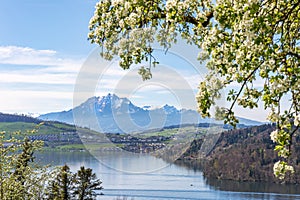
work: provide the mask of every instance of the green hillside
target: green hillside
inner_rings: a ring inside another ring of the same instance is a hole
[[[77,131],[76,130],[75,126],[60,123],[56,122],[45,122],[40,125],[36,123],[26,122],[0,122],[0,130],[11,134],[17,131],[25,132],[28,130],[38,129],[38,132],[34,134],[60,134],[58,133],[69,131],[67,132],[75,131]]]
[[[15,132],[20,131],[24,133],[29,130],[38,129],[38,133],[34,133],[37,134],[58,134],[62,132],[69,132],[76,131],[76,129],[74,125],[69,125],[64,123],[48,121],[43,121],[36,118],[24,115],[20,115],[10,114],[0,113],[0,131],[4,131],[9,134],[13,134]]]
[[[33,140],[40,140],[44,141],[44,150],[67,151],[74,151],[78,150],[82,151],[87,149],[90,150],[98,150],[104,147],[108,147],[113,146],[106,141],[103,134],[84,128],[77,128],[73,125],[71,125],[59,122],[46,121],[42,121],[35,118],[30,117],[23,115],[18,115],[6,114],[0,113],[0,131],[4,131],[6,140],[12,137],[20,139],[26,136]],[[32,132],[35,128],[36,131]]]

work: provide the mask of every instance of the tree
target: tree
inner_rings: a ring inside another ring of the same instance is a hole
[[[299,127],[300,123],[300,69],[299,65],[300,51],[299,43],[300,39],[300,0],[241,0],[237,1],[225,0],[153,0],[149,1],[135,0],[122,1],[118,0],[101,0],[97,3],[94,15],[91,19],[89,27],[90,31],[88,37],[90,41],[103,47],[102,56],[107,59],[111,59],[115,56],[120,57],[120,65],[123,69],[127,69],[134,63],[140,63],[144,60],[150,62],[148,67],[141,67],[139,72],[145,80],[151,78],[151,67],[157,63],[152,54],[153,50],[152,45],[156,39],[166,50],[170,48],[172,43],[176,43],[178,35],[189,43],[196,45],[201,49],[199,56],[200,61],[206,60],[206,66],[209,71],[204,81],[200,82],[197,98],[199,112],[204,117],[210,117],[212,107],[221,96],[221,90],[234,84],[238,83],[240,87],[229,91],[225,98],[231,103],[231,107],[216,107],[216,117],[224,120],[224,122],[235,126],[238,121],[234,114],[233,108],[236,104],[250,109],[258,107],[258,102],[262,101],[265,109],[270,109],[268,120],[277,124],[277,130],[271,133],[271,139],[277,144],[275,149],[283,159],[274,164],[274,174],[280,178],[284,178],[285,172],[294,170],[288,159],[294,135]],[[262,86],[256,86],[257,80],[263,81]],[[288,106],[282,105],[288,99]]]
[[[84,166],[82,166],[74,176],[74,178],[73,194],[74,197],[79,200],[94,200],[96,195],[95,190],[100,190],[104,188],[101,185],[102,182],[98,179],[97,180],[96,174],[92,172],[92,169],[88,168],[86,170]]]
[[[71,194],[73,179],[73,174],[72,174],[68,165],[63,165],[65,166],[60,167],[58,172],[55,178],[51,181],[50,182],[48,192],[48,200],[67,200],[71,199]]]
[[[44,185],[46,184],[48,178],[50,177],[46,167],[42,167],[34,164],[34,159],[33,152],[40,148],[44,144],[40,141],[31,141],[26,137],[23,139],[17,139],[14,137],[7,139],[7,134],[1,131],[0,140],[0,199],[6,200],[7,199],[41,199],[44,195],[45,189]],[[20,132],[12,135],[20,135]]]
[[[33,154],[36,149],[42,147],[40,146],[44,144],[39,141],[37,141],[33,142],[28,139],[28,137],[25,137],[21,143],[19,145],[21,149],[21,152],[17,157],[15,169],[12,175],[23,185],[25,184],[26,178],[24,175],[24,171],[26,171],[29,166],[29,164],[34,162],[34,158]]]

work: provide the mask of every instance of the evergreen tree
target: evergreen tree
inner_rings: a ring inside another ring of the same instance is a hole
[[[24,173],[24,169],[25,171],[29,165],[29,163],[34,161],[33,152],[34,154],[35,147],[35,143],[30,141],[28,138],[29,137],[25,137],[23,141],[20,145],[21,149],[21,153],[17,156],[17,161],[14,173],[13,174],[17,179],[17,180],[21,182],[22,185],[24,185],[25,181]]]
[[[68,165],[65,165],[60,168],[58,173],[56,177],[50,182],[48,194],[48,199],[51,200],[67,200],[71,199],[71,195],[70,197],[72,185],[73,181],[72,182],[73,175],[70,171],[70,169]]]
[[[74,180],[73,178],[74,183],[73,192],[73,196],[75,199],[82,200],[92,200],[96,198],[96,195],[95,190],[100,190],[104,188],[101,185],[102,182],[98,179],[97,180],[96,174],[91,171],[93,170],[89,168],[85,169],[85,168],[83,165],[74,176]]]

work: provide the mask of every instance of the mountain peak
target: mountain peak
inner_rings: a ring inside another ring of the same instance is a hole
[[[162,107],[165,108],[175,108],[175,107],[171,105],[166,104]]]
[[[120,99],[117,95],[109,93],[105,96],[99,97],[98,96],[98,101],[102,101],[100,100],[103,99],[107,101],[110,101],[114,99]]]
[[[169,114],[170,113],[174,112],[178,112],[178,109],[177,111],[176,107],[168,105],[169,104],[165,104],[162,108],[165,112]]]
[[[105,96],[99,97],[97,97],[97,99],[94,103],[95,105],[95,109],[100,112],[108,114],[114,112],[120,112],[131,113],[137,111],[139,108],[131,103],[131,101],[124,97],[125,98],[121,98],[114,94],[109,93]]]

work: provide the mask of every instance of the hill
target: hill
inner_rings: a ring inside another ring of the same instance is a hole
[[[25,115],[21,115],[11,114],[0,113],[0,130],[5,131],[9,133],[12,133],[16,131],[23,131],[35,129],[40,123],[44,124],[37,129],[39,129],[38,134],[57,134],[63,132],[72,132],[76,131],[76,127],[73,125],[71,125],[59,122],[49,121],[45,121],[31,117]]]
[[[0,122],[24,122],[35,123],[39,123],[43,121],[39,119],[24,115],[9,114],[1,113],[0,114]]]
[[[202,153],[201,150],[205,140],[209,140],[209,138],[203,138],[195,140],[192,142],[188,150],[182,155],[180,159],[187,163],[191,162],[198,163],[197,166],[203,170],[204,176],[209,178],[224,179],[242,181],[255,181],[278,182],[280,181],[273,176],[273,165],[278,159],[277,153],[273,151],[275,145],[270,138],[270,134],[275,128],[275,126],[269,124],[269,125],[256,126],[243,129],[231,130],[220,133],[218,140],[209,152]],[[284,181],[286,183],[300,183],[300,137],[298,133],[294,138],[294,142],[292,146],[292,154],[290,158],[295,168],[295,174],[288,174]]]
[[[44,141],[45,146],[45,150],[73,150],[84,150],[87,148],[91,150],[100,148],[101,144],[104,140],[100,133],[88,129],[82,128],[77,128],[73,125],[71,125],[59,122],[49,121],[44,121],[24,115],[17,115],[0,113],[0,131],[5,131],[6,138],[9,138],[13,136],[17,138],[22,138],[26,135],[32,140],[40,140]],[[37,128],[37,132],[28,132],[28,130],[32,130]],[[14,134],[19,131],[23,134]],[[82,139],[87,143],[83,144]]]

